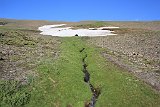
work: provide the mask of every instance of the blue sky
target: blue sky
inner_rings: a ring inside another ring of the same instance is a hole
[[[135,21],[142,20],[160,20],[160,0],[0,0],[0,18],[24,19],[47,20],[51,20],[70,21],[91,20],[124,20],[128,21],[131,20]]]

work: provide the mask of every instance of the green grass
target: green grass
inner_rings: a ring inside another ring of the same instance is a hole
[[[85,102],[89,101],[91,97],[91,93],[89,88],[87,84],[83,81],[82,64],[82,58],[86,52],[88,55],[87,59],[88,69],[91,75],[91,81],[95,87],[101,87],[101,94],[97,102],[96,106],[99,107],[144,107],[142,106],[149,107],[158,107],[160,104],[160,95],[155,93],[150,87],[139,81],[129,74],[124,72],[124,70],[103,59],[99,53],[100,50],[90,46],[88,46],[78,37],[73,37],[71,38],[64,38],[61,47],[61,55],[57,61],[47,60],[42,63],[38,68],[39,73],[40,73],[39,77],[40,77],[34,85],[32,93],[31,102],[26,106],[32,107],[36,106],[45,107],[50,107],[54,106],[63,107],[70,105],[74,107],[83,107]],[[78,51],[85,47],[85,52],[82,54]]]
[[[8,81],[0,81],[0,107],[21,107],[27,104],[28,103],[29,103],[31,95],[30,89],[29,88],[29,84],[27,85],[20,85],[20,82],[12,80]]]
[[[88,55],[86,62],[88,65],[88,70],[91,76],[91,82],[95,87],[99,87],[101,89],[101,93],[95,107],[159,107],[160,103],[160,94],[155,92],[149,86],[138,80],[134,77],[126,72],[122,69],[105,60],[100,55],[100,49],[87,45],[83,38],[75,37],[71,37],[69,38],[62,38],[62,43],[60,49],[61,52],[59,58],[56,60],[47,59],[42,61],[40,65],[37,68],[38,73],[38,77],[30,85],[31,93],[30,102],[25,105],[27,107],[64,107],[68,106],[75,107],[84,107],[85,102],[90,101],[91,97],[92,96],[88,85],[83,81],[82,63],[82,59],[86,53]],[[85,51],[82,53],[78,52],[84,47]]]
[[[61,54],[59,59],[58,60],[54,62],[48,59],[39,66],[38,69],[40,72],[40,77],[37,81],[35,88],[35,91],[33,91],[34,96],[29,105],[29,107],[37,105],[38,106],[42,107],[61,106],[71,105],[77,107],[81,107],[84,105],[84,101],[86,101],[90,99],[91,98],[91,94],[88,86],[83,81],[83,72],[81,71],[82,67],[82,58],[79,52],[79,51],[83,45],[79,42],[74,43],[74,39],[69,40],[69,41],[65,39],[63,42],[61,49]],[[79,49],[77,48],[75,47],[79,47]],[[77,45],[80,44],[80,46]],[[38,102],[43,102],[41,103]]]

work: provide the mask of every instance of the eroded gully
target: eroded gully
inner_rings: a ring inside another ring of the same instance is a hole
[[[85,103],[85,107],[95,107],[96,101],[97,103],[98,98],[101,93],[101,90],[99,88],[95,88],[90,81],[90,74],[88,70],[87,69],[88,64],[87,66],[86,62],[86,58],[88,57],[86,52],[85,52],[85,48],[82,48],[80,51],[81,54],[85,53],[85,56],[82,58],[82,62],[83,70],[82,70],[84,74],[84,82],[86,82],[90,88],[92,95],[92,96],[90,100],[90,101]]]

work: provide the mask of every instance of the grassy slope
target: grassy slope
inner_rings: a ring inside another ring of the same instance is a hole
[[[82,65],[81,64],[81,57],[79,53],[79,50],[74,47],[72,41],[71,43],[64,40],[64,42],[61,47],[62,51],[60,58],[56,61],[55,62],[48,60],[47,60],[41,64],[38,69],[39,70],[41,75],[39,76],[41,77],[37,82],[35,87],[35,91],[33,91],[33,95],[31,101],[29,105],[29,107],[37,105],[38,106],[44,107],[59,106],[65,106],[70,104],[74,106],[78,106],[81,107],[84,105],[84,101],[91,97],[91,94],[88,87],[83,81],[83,73],[81,70]],[[43,99],[38,99],[41,98]]]
[[[73,37],[71,38],[64,38],[61,47],[61,53],[60,58],[56,61],[52,61],[48,59],[41,64],[38,69],[40,73],[40,78],[34,82],[32,94],[30,102],[27,106],[30,107],[38,106],[43,107],[54,107],[52,106],[62,107],[68,105],[75,107],[83,107],[85,102],[90,100],[91,96],[91,93],[88,86],[84,83],[83,79],[82,66],[82,59],[83,55],[80,54],[79,50],[85,47],[87,51],[84,51],[88,54],[87,61],[88,65],[88,69],[91,75],[91,81],[96,87],[100,87],[102,91],[96,105],[98,107],[144,107],[142,106],[149,107],[158,107],[160,104],[160,95],[155,93],[151,88],[145,85],[140,81],[136,80],[135,78],[128,74],[123,72],[123,70],[116,66],[104,60],[99,54],[100,50],[90,46],[88,46],[79,38]]]
[[[88,69],[91,75],[91,81],[96,87],[100,87],[102,91],[100,96],[97,102],[96,107],[144,107],[142,106],[149,107],[158,107],[160,104],[160,95],[155,93],[151,88],[147,86],[140,81],[139,81],[128,73],[123,72],[124,70],[103,59],[99,54],[100,50],[94,47],[86,45],[82,39],[75,37],[71,38],[63,38],[61,46],[61,53],[59,59],[55,61],[48,58],[42,61],[40,66],[36,69],[40,72],[38,72],[38,78],[28,86],[23,87],[18,90],[14,88],[14,82],[9,89],[17,91],[13,95],[15,101],[8,100],[12,102],[7,103],[16,103],[18,102],[21,106],[21,103],[31,101],[25,106],[28,107],[64,107],[68,105],[75,107],[83,107],[85,102],[90,100],[91,94],[89,87],[85,84],[83,80],[82,63],[82,58],[84,54],[81,55],[79,51],[84,47],[86,48],[85,52],[88,54],[87,61],[88,65]],[[29,99],[25,99],[26,97],[28,98],[28,94],[26,95],[23,93],[29,93]],[[3,107],[7,106],[5,103]],[[2,91],[5,92],[2,90],[0,94],[2,94]],[[15,99],[18,99],[17,102]]]

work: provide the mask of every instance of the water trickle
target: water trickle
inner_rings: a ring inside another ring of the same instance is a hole
[[[86,53],[85,57],[82,58],[83,68],[83,70],[82,70],[84,74],[84,82],[86,82],[89,86],[92,93],[92,97],[89,103],[85,103],[85,107],[95,107],[96,102],[98,98],[101,93],[101,92],[100,88],[96,88],[91,84],[90,79],[90,75],[87,69],[87,65],[88,66],[85,61],[86,57],[87,59],[87,55]],[[80,51],[81,54],[85,49],[86,48],[82,48]]]

